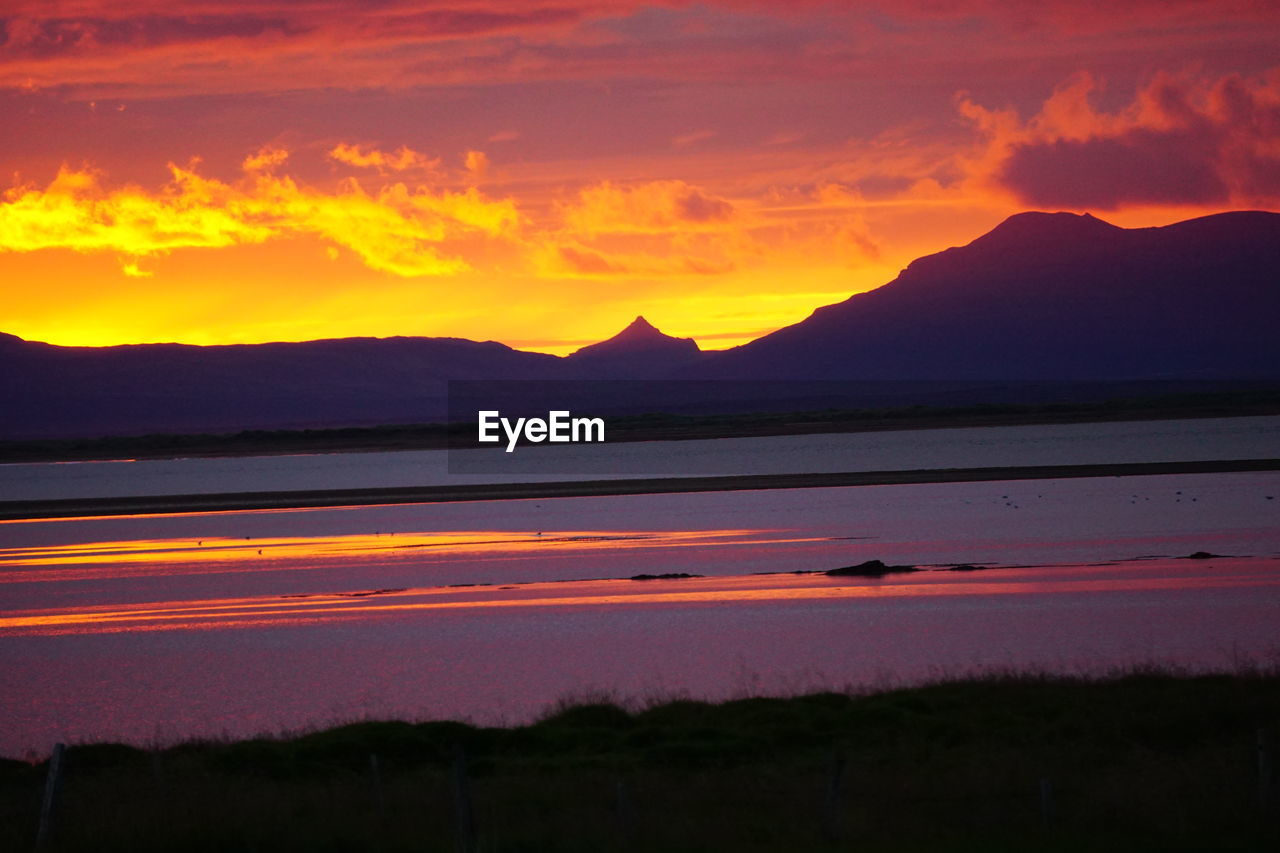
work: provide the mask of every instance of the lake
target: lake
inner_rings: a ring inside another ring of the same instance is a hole
[[[1259,472],[642,495],[0,522],[0,719],[0,755],[44,754],[55,741],[112,740],[147,743],[270,732],[367,717],[464,718],[486,723],[526,721],[558,698],[606,693],[632,701],[906,683],[943,674],[1012,666],[1091,672],[1149,661],[1221,669],[1280,657],[1280,472]],[[1196,422],[1100,425],[1107,435],[1028,432],[1021,438],[959,429],[862,436],[882,449],[876,465],[910,457],[937,465],[1008,445],[1003,457],[1051,452],[1059,459],[1121,461],[1184,452]],[[255,475],[296,464],[341,482],[343,469],[378,477],[397,468],[386,454],[162,462],[216,471],[198,483],[227,483],[232,466]],[[1206,452],[1274,451],[1278,418],[1198,423],[1212,439]],[[926,569],[882,578],[828,577],[819,572],[872,559]],[[101,489],[113,463],[44,466]],[[8,488],[34,497],[37,466],[0,466]],[[778,440],[748,439],[767,465],[795,465],[807,450],[777,462]],[[703,577],[637,581],[631,576],[667,572]],[[792,448],[846,436],[794,436]],[[951,571],[956,563],[979,563],[984,571]],[[1225,556],[1186,560],[1197,550]]]

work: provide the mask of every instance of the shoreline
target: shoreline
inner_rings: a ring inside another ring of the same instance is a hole
[[[822,411],[695,416],[640,415],[611,418],[608,443],[699,440],[706,439],[990,427],[1129,422],[1280,415],[1280,400],[1273,394],[1244,394],[1209,395],[1188,401],[1143,398],[1096,403],[1005,404]],[[226,434],[166,434],[107,436],[96,438],[0,439],[0,464],[78,462],[429,450],[464,450],[479,447],[472,437],[475,425],[468,422],[325,428],[258,429]]]
[[[877,701],[887,696],[919,694],[959,687],[1042,686],[1088,689],[1123,683],[1163,681],[1174,686],[1210,681],[1250,680],[1275,683],[1280,689],[1280,663],[1247,659],[1230,665],[1190,666],[1166,658],[1113,663],[1092,671],[1061,671],[1041,666],[977,665],[970,669],[911,678],[888,674],[875,680],[835,682],[817,681],[799,688],[696,696],[679,690],[666,694],[647,695],[604,688],[588,689],[551,700],[526,718],[481,723],[467,716],[404,715],[381,717],[332,717],[291,725],[270,726],[240,734],[194,735],[152,739],[94,736],[66,739],[65,746],[70,749],[118,748],[125,765],[139,753],[159,753],[192,749],[216,751],[247,743],[286,745],[353,729],[371,730],[379,726],[416,727],[455,726],[475,732],[519,732],[574,713],[576,709],[612,708],[628,716],[641,716],[654,709],[691,704],[713,709],[760,701],[803,704],[811,697],[839,697],[850,702]],[[28,748],[24,755],[0,753],[0,773],[35,769],[47,764],[49,756]]]
[[[966,468],[699,477],[680,477],[348,489],[191,494],[0,502],[0,521],[290,509],[299,509],[427,503],[589,497],[705,492],[1048,479],[1280,471],[1280,458],[1257,459]]]

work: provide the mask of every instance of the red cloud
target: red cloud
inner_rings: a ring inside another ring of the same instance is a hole
[[[1011,111],[989,111],[964,99],[960,109],[987,133],[989,144],[982,170],[987,178],[1013,192],[1020,202],[1031,206],[1112,209],[1128,204],[1180,205],[1229,203],[1241,206],[1268,206],[1280,201],[1280,70],[1251,81],[1235,75],[1212,81],[1161,75],[1143,88],[1126,108],[1107,113],[1092,106],[1098,83],[1084,74],[1054,93],[1036,116],[1024,122]]]
[[[402,88],[421,85],[631,77],[701,80],[858,77],[869,79],[949,76],[985,55],[1033,56],[1049,60],[1066,55],[1125,56],[1138,45],[1182,57],[1207,45],[1264,59],[1274,53],[1265,33],[1280,17],[1275,0],[1132,0],[1048,0],[1029,4],[1004,0],[878,0],[844,5],[823,0],[705,0],[386,0],[360,4],[331,0],[239,0],[162,3],[157,0],[78,0],[72,4],[11,0],[0,20],[0,88],[53,88],[86,97],[138,97],[329,88]]]
[[[519,3],[466,0],[442,4],[434,0],[390,0],[376,4],[352,4],[327,0],[302,4],[284,1],[196,3],[182,9],[152,0],[84,0],[71,7],[34,0],[10,3],[0,21],[0,88],[69,86],[104,91],[130,90],[132,94],[313,88],[337,85],[390,86],[419,58],[414,51],[449,42],[464,43],[530,33],[569,32],[586,17],[601,14],[609,5],[581,0],[531,0]]]

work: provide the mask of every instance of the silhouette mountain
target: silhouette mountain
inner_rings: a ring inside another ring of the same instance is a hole
[[[51,346],[0,333],[0,438],[84,436],[157,432],[205,432],[422,422],[446,417],[447,379],[571,380],[587,399],[626,401],[629,412],[661,409],[663,399],[702,403],[719,395],[738,411],[849,405],[849,397],[826,402],[827,388],[801,387],[795,380],[885,380],[853,406],[968,401],[901,380],[928,380],[969,393],[964,383],[1009,384],[1003,400],[1029,400],[1035,383],[1062,380],[1087,382],[1280,379],[1280,214],[1248,211],[1219,214],[1157,228],[1122,229],[1085,214],[1019,213],[969,244],[915,260],[891,283],[815,311],[809,318],[745,345],[721,352],[701,352],[695,341],[667,336],[640,316],[618,335],[562,358],[516,350],[499,343],[446,338],[361,338],[235,346],[137,345],[96,348]],[[581,383],[583,379],[654,379],[597,392],[609,383]],[[712,394],[707,386],[672,380],[732,379]],[[766,390],[767,379],[786,380]]]
[[[171,344],[130,345],[99,348],[54,346],[11,338],[0,341],[0,397],[9,404],[0,408],[0,438],[229,431],[412,423],[444,419],[448,379],[559,378],[562,359],[546,354],[522,352],[493,341],[481,343],[463,339],[398,337],[385,339],[357,338],[252,345],[198,346]]]
[[[604,341],[582,347],[565,358],[575,373],[589,377],[608,378],[657,378],[698,358],[701,352],[694,339],[674,337],[664,334],[640,315],[634,321],[616,335]]]
[[[815,311],[808,319],[708,359],[694,374],[722,378],[1021,380],[1241,379],[1280,376],[1280,338],[1274,322],[1280,314],[1280,213],[1234,211],[1155,228],[1122,229],[1085,214],[1018,213],[972,243],[913,261],[892,283]]]

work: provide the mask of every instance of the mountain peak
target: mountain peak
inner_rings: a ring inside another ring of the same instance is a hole
[[[576,359],[657,359],[667,360],[694,357],[700,350],[694,339],[674,337],[664,334],[642,316],[638,316],[618,334],[606,340],[580,348],[568,357]]]
[[[1026,213],[1013,216],[973,242],[918,259],[891,283],[815,311],[809,318],[717,357],[700,375],[796,378],[975,380],[1071,380],[1270,379],[1280,375],[1280,345],[1273,328],[1280,302],[1274,271],[1280,267],[1280,214],[1232,212],[1154,228],[1120,228],[1088,215],[1065,213]]]
[[[661,338],[668,338],[658,328],[654,326],[641,315],[638,315],[631,323],[610,340],[639,340]]]
[[[1062,239],[1079,239],[1101,234],[1118,232],[1124,230],[1088,213],[1080,214],[1061,212],[1052,213],[1033,211],[1015,214],[1007,218],[978,241],[996,239],[1023,242]]]

